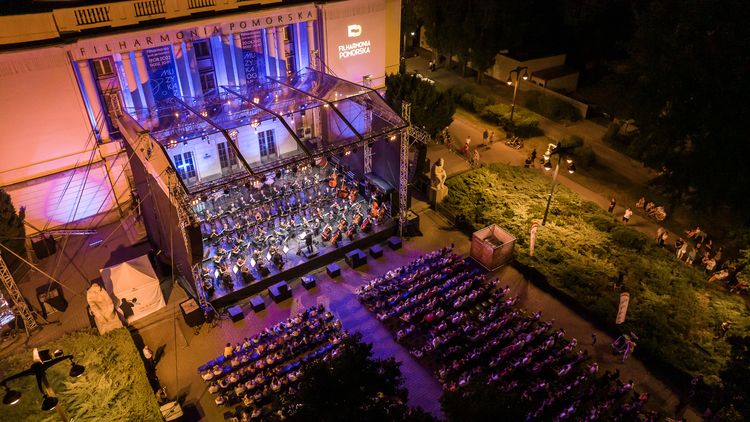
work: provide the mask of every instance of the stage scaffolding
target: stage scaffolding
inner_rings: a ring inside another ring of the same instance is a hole
[[[187,98],[174,96],[159,101],[157,108],[128,110],[119,117],[118,122],[130,150],[137,156],[148,179],[149,194],[167,201],[176,212],[171,214],[161,209],[161,224],[174,221],[179,227],[179,245],[166,247],[165,243],[174,243],[174,238],[161,241],[183,276],[190,277],[202,306],[206,304],[198,279],[201,262],[194,263],[190,258],[191,245],[188,227],[197,220],[192,204],[230,186],[254,182],[280,169],[307,165],[323,158],[329,159],[361,149],[365,173],[372,171],[373,146],[379,141],[404,143],[401,137],[408,124],[393,110],[375,90],[309,68],[285,78],[266,78],[265,83],[255,86],[221,86],[216,93],[201,97]],[[263,156],[259,138],[269,128],[273,128],[274,157]],[[399,207],[403,211],[406,206],[403,199],[406,188],[404,181],[397,177],[392,183],[401,193]],[[215,158],[209,151],[198,157],[194,151],[216,148],[219,143],[226,149]],[[201,168],[198,160],[215,161],[221,159],[220,171],[215,165]],[[156,188],[162,193],[153,194]]]

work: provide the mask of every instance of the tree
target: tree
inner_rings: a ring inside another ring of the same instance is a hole
[[[721,374],[723,385],[724,406],[731,406],[738,412],[746,417],[750,416],[750,383],[747,382],[750,377],[750,336],[730,336],[727,340],[731,347],[731,357]]]
[[[415,12],[418,19],[425,26],[425,35],[427,43],[434,49],[434,60],[437,61],[442,53],[447,56],[447,67],[450,68],[453,55],[459,52],[463,34],[462,31],[463,17],[465,13],[465,4],[462,2],[457,2],[449,0],[415,0]]]
[[[403,386],[400,364],[392,357],[385,359],[374,359],[372,352],[372,345],[363,343],[361,334],[356,333],[343,341],[339,348],[338,357],[325,361],[315,361],[303,367],[303,374],[298,386],[298,391],[293,396],[286,393],[280,399],[291,421],[396,421],[434,421],[435,419],[420,409],[412,409],[407,406],[408,391]]]
[[[674,192],[674,200],[691,199],[697,204],[707,207],[730,205],[741,215],[750,216],[750,178],[745,176],[746,123],[750,117],[749,109],[744,105],[750,95],[750,81],[746,76],[750,63],[750,28],[746,23],[746,16],[750,16],[750,3],[739,0],[728,0],[719,7],[713,2],[702,0],[653,0],[637,11],[637,28],[630,49],[630,67],[627,73],[632,89],[628,90],[640,134],[629,146],[630,152],[650,166],[662,170],[663,177],[658,181],[670,192]]]
[[[436,136],[440,131],[451,124],[456,107],[450,95],[440,91],[432,84],[419,78],[412,74],[394,74],[386,77],[386,100],[394,109],[400,111],[402,102],[407,101],[411,103],[411,122],[416,126],[422,128],[432,136]]]
[[[12,201],[10,195],[0,188],[0,243],[22,257],[26,255],[25,232],[24,222],[25,216],[25,209],[22,207],[17,213]],[[0,248],[0,253],[6,264],[12,272],[16,272],[20,266],[22,262],[12,254],[7,251],[3,248]]]
[[[451,422],[463,422],[500,420],[517,421],[524,420],[529,408],[528,402],[521,399],[519,394],[501,392],[495,384],[473,382],[456,392],[445,391],[440,400],[442,410]]]

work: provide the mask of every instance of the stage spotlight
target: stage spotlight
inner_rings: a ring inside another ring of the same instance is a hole
[[[397,135],[393,134],[389,137],[390,141],[394,141],[396,140],[396,136]]]
[[[176,139],[172,138],[170,138],[167,143],[167,148],[170,149],[171,149],[177,146],[177,142]]]
[[[7,386],[3,386],[5,390],[5,394],[3,399],[3,403],[6,405],[13,405],[19,402],[22,394],[19,392],[15,390],[9,389]]]
[[[47,395],[44,395],[42,404],[41,409],[44,411],[48,411],[54,409],[57,405],[59,400],[55,397],[51,397]]]

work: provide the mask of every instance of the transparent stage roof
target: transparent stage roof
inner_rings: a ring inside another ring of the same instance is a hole
[[[263,174],[310,158],[339,152],[365,142],[372,142],[404,128],[406,124],[400,116],[390,108],[376,91],[308,68],[283,79],[266,78],[263,84],[256,86],[221,86],[218,94],[194,98],[172,97],[147,110],[128,110],[129,114],[164,148],[173,167],[191,193],[206,190],[232,180]]]

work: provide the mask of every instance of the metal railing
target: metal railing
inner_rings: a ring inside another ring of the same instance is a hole
[[[109,6],[105,5],[99,5],[101,6],[96,6],[74,9],[73,11],[77,25],[82,26],[96,24],[106,22],[110,22],[109,10]]]
[[[133,3],[133,7],[136,17],[146,17],[165,14],[164,4],[164,0],[145,0],[143,1],[138,1]]]

